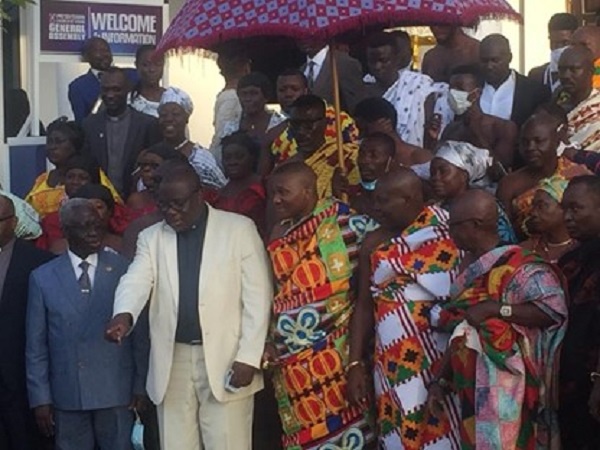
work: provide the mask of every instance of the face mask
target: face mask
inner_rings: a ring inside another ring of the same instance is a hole
[[[567,48],[568,47],[563,47],[551,51],[550,61],[549,68],[550,72],[558,72],[558,65],[560,58],[563,53]]]
[[[472,106],[472,102],[468,100],[470,93],[468,92],[452,89],[450,89],[448,97],[448,102],[450,107],[455,114],[459,116],[465,114],[470,107]]]
[[[371,181],[362,181],[362,179],[360,183],[364,190],[369,191],[374,191],[376,187],[377,180]]]

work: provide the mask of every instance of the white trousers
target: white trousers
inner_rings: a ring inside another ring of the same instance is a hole
[[[157,409],[162,450],[250,450],[252,438],[252,420],[254,396],[240,400],[222,403],[217,401],[211,391],[206,370],[203,347],[175,343],[173,362],[165,398]]]

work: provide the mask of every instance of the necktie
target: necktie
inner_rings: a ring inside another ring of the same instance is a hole
[[[81,275],[78,279],[78,283],[81,289],[82,294],[86,295],[86,296],[90,294],[91,288],[91,280],[88,273],[88,269],[91,264],[86,261],[82,261],[79,265],[82,271]]]
[[[316,63],[314,61],[310,60],[308,62],[308,72],[307,77],[309,90],[312,91],[312,90],[314,86],[315,71],[315,67]]]

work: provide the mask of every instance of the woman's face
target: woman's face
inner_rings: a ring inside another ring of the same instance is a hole
[[[231,180],[242,179],[246,178],[254,172],[254,164],[255,162],[249,150],[244,146],[237,144],[229,144],[224,147],[222,153],[222,159],[225,176]]]
[[[159,108],[159,125],[163,136],[167,141],[182,140],[185,138],[185,131],[188,121],[188,116],[185,110],[179,105],[175,103],[166,103]]]
[[[74,168],[67,171],[65,175],[65,191],[68,197],[72,196],[76,193],[78,189],[87,184],[91,183],[91,178],[90,174],[86,171],[78,168]]]
[[[555,230],[564,225],[564,214],[561,205],[552,198],[546,191],[538,190],[535,195],[532,203],[532,207],[527,225],[529,231],[535,234],[541,234],[551,230]]]
[[[140,170],[140,177],[145,187],[150,191],[154,191],[156,187],[155,176],[156,171],[158,167],[162,164],[163,160],[159,155],[152,153],[144,152],[139,156],[137,164]]]
[[[60,131],[53,131],[47,136],[46,149],[47,159],[53,164],[58,167],[65,164],[65,163],[72,155],[76,153],[76,150],[66,134]]]
[[[149,50],[144,52],[136,63],[136,66],[142,85],[155,85],[159,83],[163,76],[164,64],[164,58],[161,56],[157,56],[154,51]]]
[[[98,212],[99,215],[103,224],[107,225],[109,221],[111,216],[111,212],[108,206],[103,200],[99,199],[90,199],[90,200]]]
[[[243,112],[246,114],[256,114],[264,110],[267,100],[262,91],[259,87],[253,86],[248,86],[237,90],[237,92]]]
[[[466,171],[456,166],[441,158],[436,157],[432,159],[430,167],[430,180],[432,188],[437,198],[444,200],[449,200],[454,198],[463,192],[468,188],[468,175]]]

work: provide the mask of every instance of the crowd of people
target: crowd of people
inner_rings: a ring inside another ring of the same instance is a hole
[[[453,26],[430,27],[438,44],[426,54],[421,71],[414,70],[410,36],[404,32],[377,32],[367,38],[365,68],[345,50],[306,41],[298,43],[307,63],[279,74],[274,91],[267,76],[253,71],[242,47],[219,53],[218,64],[226,83],[215,104],[214,137],[208,149],[192,141],[187,129],[195,104],[183,89],[161,86],[164,58],[149,45],[138,48],[134,71],[113,66],[109,44],[97,37],[86,42],[83,53],[91,69],[68,86],[74,119],[61,118],[48,125],[46,151],[53,169],[39,175],[24,200],[3,191],[0,201],[0,439],[1,449],[120,450],[243,450],[421,450],[600,450],[600,78],[600,27],[579,25],[575,16],[561,12],[549,21],[550,62],[525,76],[512,69],[510,42],[497,33],[478,41]],[[330,52],[338,53],[341,111],[333,105]],[[274,94],[280,107],[276,112],[267,106]]]

